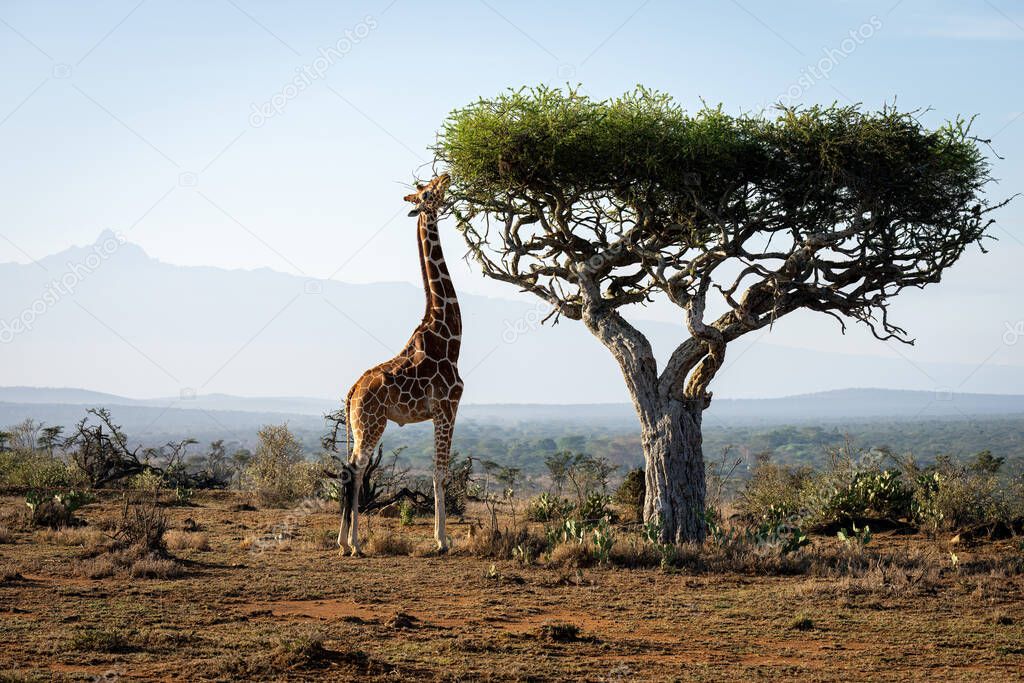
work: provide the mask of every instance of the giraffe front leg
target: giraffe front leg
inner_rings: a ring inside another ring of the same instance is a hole
[[[363,467],[358,467],[354,469],[352,487],[351,485],[350,510],[351,521],[349,529],[349,538],[348,542],[351,556],[356,557],[362,556],[359,539],[359,534],[358,523],[360,492],[363,475]]]
[[[449,547],[446,524],[445,485],[448,474],[453,424],[451,420],[435,418],[435,456],[433,482],[435,509],[435,522],[434,529],[438,550],[441,554],[447,552]]]

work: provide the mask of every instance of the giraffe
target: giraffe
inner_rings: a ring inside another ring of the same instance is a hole
[[[447,552],[444,482],[448,474],[451,441],[458,406],[464,387],[457,368],[461,343],[462,323],[458,299],[445,262],[438,232],[437,215],[450,181],[448,174],[442,174],[403,198],[416,206],[408,215],[417,216],[418,246],[426,303],[424,317],[401,352],[393,358],[366,371],[351,388],[346,397],[346,430],[353,433],[353,444],[345,474],[347,481],[341,497],[341,523],[337,542],[343,553],[360,554],[358,531],[358,503],[363,472],[383,433],[388,419],[400,425],[433,420],[435,445],[433,484],[435,507],[434,533],[439,553]]]

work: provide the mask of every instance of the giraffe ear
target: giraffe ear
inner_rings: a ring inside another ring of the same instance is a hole
[[[414,217],[420,214],[421,213],[421,209],[419,208],[415,208],[409,212],[408,216],[410,217]]]

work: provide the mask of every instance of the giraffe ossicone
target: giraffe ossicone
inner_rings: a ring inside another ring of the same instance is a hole
[[[450,181],[448,174],[442,174],[403,198],[415,205],[409,216],[418,216],[417,233],[420,262],[426,301],[424,317],[401,352],[391,359],[364,372],[346,395],[346,432],[353,434],[348,469],[351,477],[341,497],[341,523],[337,545],[354,555],[360,554],[358,531],[358,503],[363,473],[390,420],[400,425],[431,420],[434,424],[435,446],[433,483],[435,507],[435,538],[440,552],[448,550],[444,493],[444,483],[447,478],[453,429],[464,386],[457,367],[461,343],[462,323],[457,295],[444,259],[438,232],[438,214]]]

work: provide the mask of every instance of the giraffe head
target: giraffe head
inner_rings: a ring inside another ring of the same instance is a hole
[[[447,173],[443,173],[426,184],[418,184],[416,192],[405,196],[404,200],[417,205],[408,215],[415,216],[424,211],[437,212],[443,204],[445,193],[450,183],[450,178]]]

